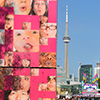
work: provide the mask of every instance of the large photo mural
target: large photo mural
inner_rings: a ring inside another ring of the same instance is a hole
[[[55,100],[56,94],[56,54],[57,34],[57,0],[0,0],[0,100]]]

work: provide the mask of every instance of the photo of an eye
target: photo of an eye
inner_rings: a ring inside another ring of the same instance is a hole
[[[36,34],[38,32],[34,31],[33,30],[33,34]]]
[[[26,95],[26,93],[24,92],[22,92],[22,95]]]
[[[16,33],[16,36],[20,36],[22,34],[20,33]]]
[[[44,56],[48,55],[46,53],[42,53],[43,57]]]
[[[25,80],[29,80],[29,78],[25,77]]]
[[[11,92],[12,95],[16,94],[16,92],[12,91],[14,92]]]
[[[56,55],[53,55],[53,57],[56,57]]]
[[[21,78],[17,77],[14,79],[15,81],[20,80],[20,79]]]

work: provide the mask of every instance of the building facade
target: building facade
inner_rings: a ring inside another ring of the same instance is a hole
[[[97,63],[95,68],[94,69],[94,76],[97,72],[98,78],[100,78],[100,63]]]
[[[74,81],[75,75],[73,74],[71,75],[70,76],[71,81]]]
[[[79,83],[80,82],[83,80],[83,74],[84,72],[87,76],[87,80],[86,83],[92,83],[92,65],[81,65],[78,70]]]
[[[57,66],[57,84],[60,83],[66,83],[66,71],[63,71],[63,67],[59,66],[61,67]]]

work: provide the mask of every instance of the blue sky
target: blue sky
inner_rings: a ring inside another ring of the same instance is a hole
[[[70,36],[71,40],[69,44],[68,44],[69,68],[69,74],[75,74],[76,78],[78,75],[79,62],[83,63],[82,64],[82,65],[91,64],[93,65],[93,73],[94,71],[94,67],[96,67],[96,63],[98,63],[100,59],[100,0],[58,0],[57,15],[57,51],[57,64],[63,67],[64,67],[65,49],[65,45],[63,42],[63,37],[65,33],[66,23],[65,24],[66,16],[66,4],[68,4],[68,35]]]

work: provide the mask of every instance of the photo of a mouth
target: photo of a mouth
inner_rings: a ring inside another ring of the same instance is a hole
[[[23,90],[24,89],[23,86],[20,86],[20,89]]]
[[[20,6],[21,11],[26,11],[27,7],[26,6],[22,6],[21,8]]]
[[[25,44],[23,48],[27,50],[25,51],[28,51],[34,47],[30,44],[28,43],[26,44]]]
[[[11,62],[11,59],[8,59],[9,62]]]
[[[25,26],[25,29],[27,29],[27,26]]]
[[[46,34],[47,37],[49,34]]]
[[[41,11],[42,10],[38,10],[39,14]]]
[[[51,88],[55,87],[53,85],[49,85],[50,89]]]
[[[7,23],[7,25],[10,25],[10,23]]]
[[[46,60],[45,65],[49,67],[53,65],[52,64],[51,61],[47,61]]]

